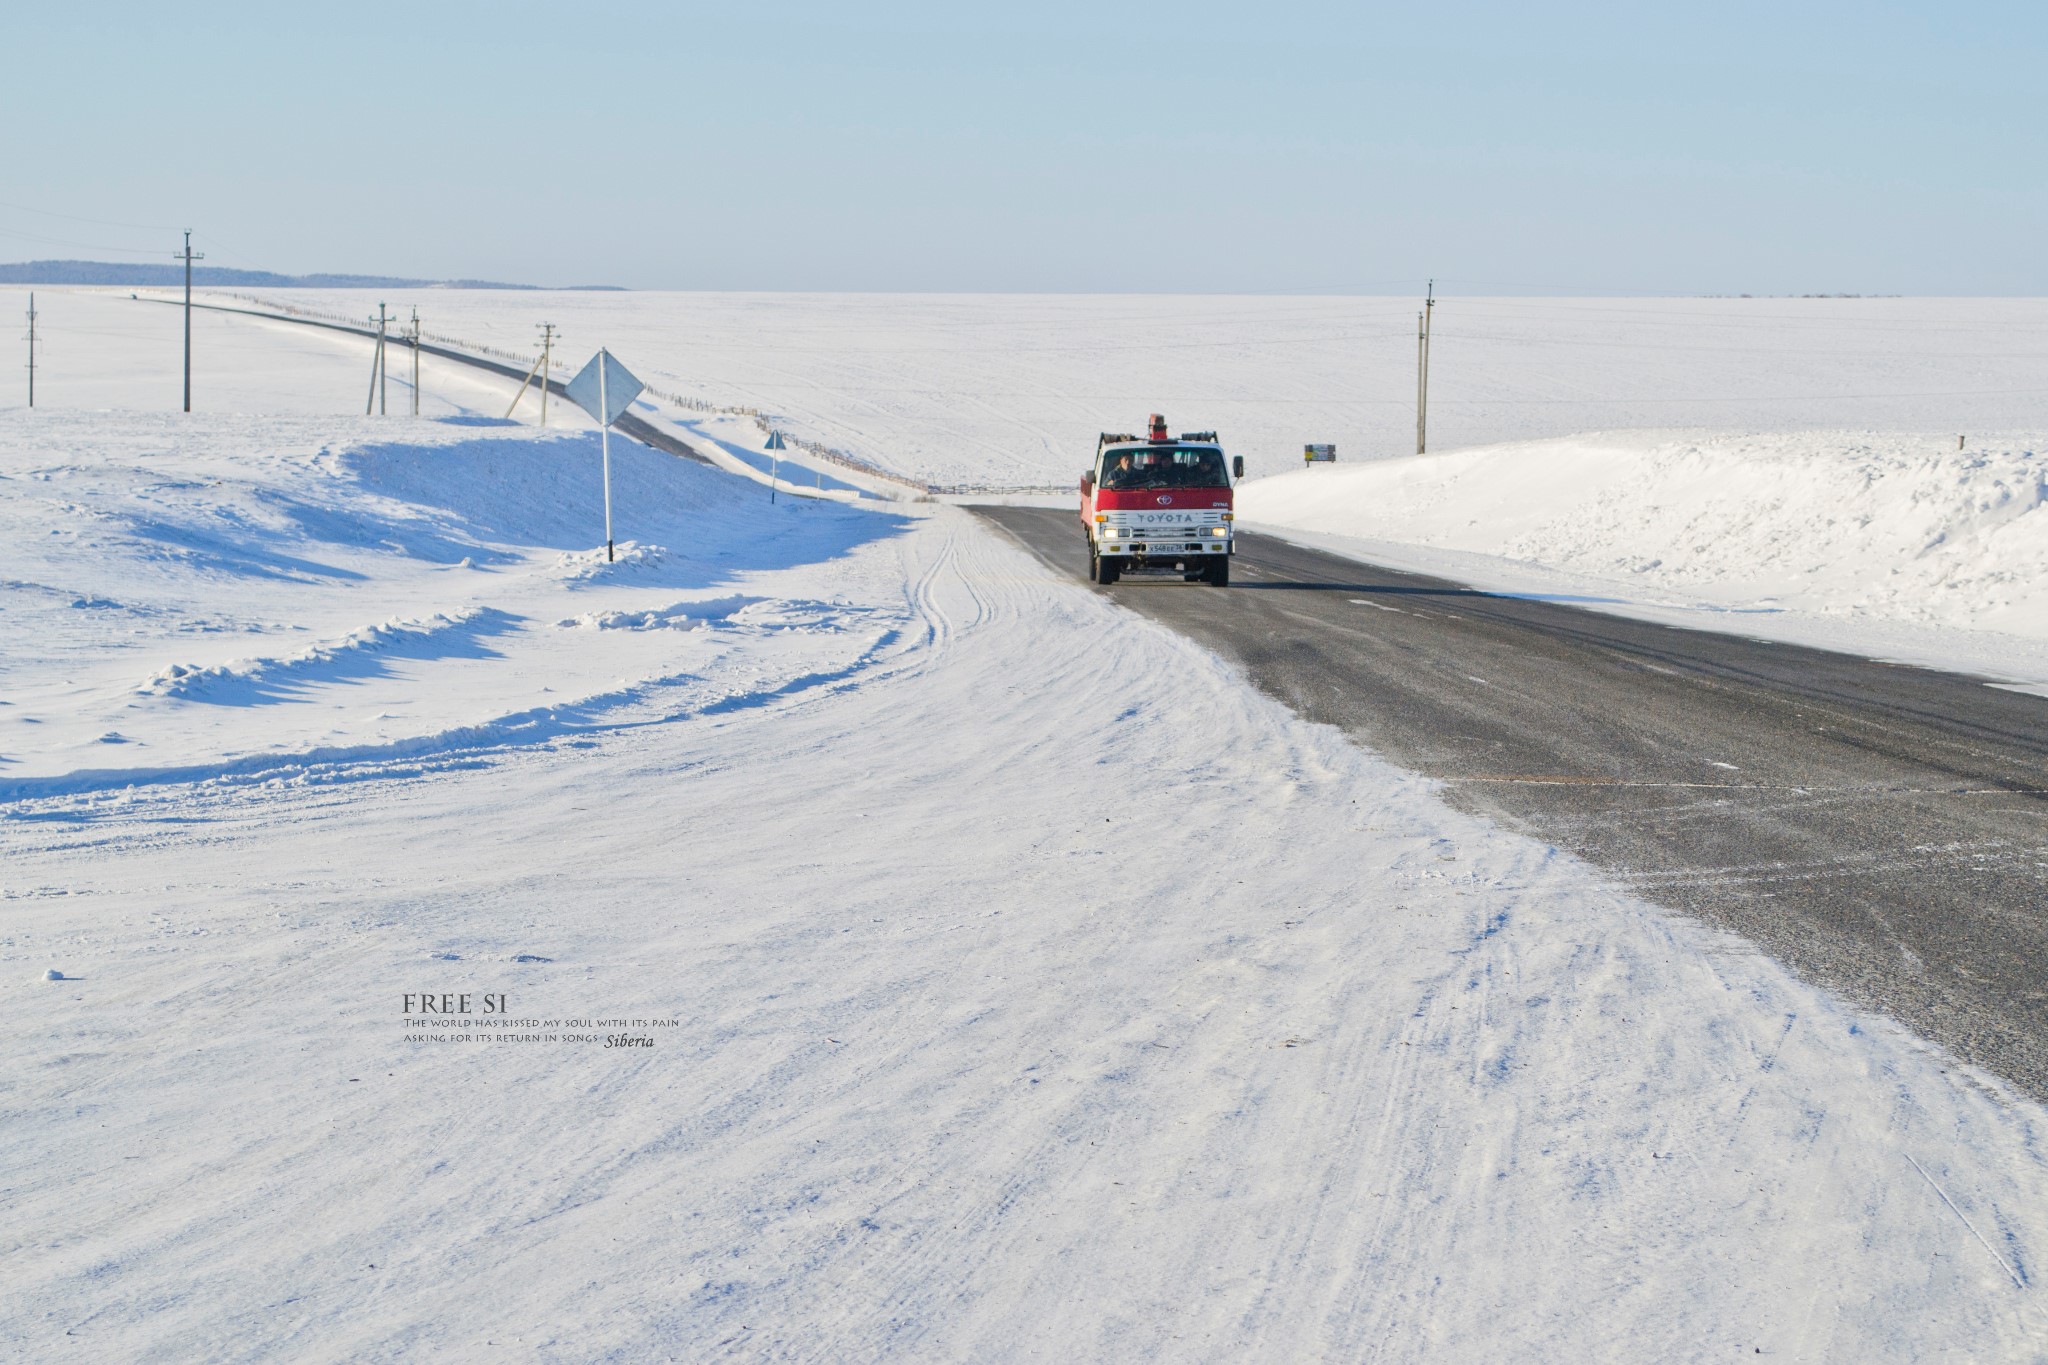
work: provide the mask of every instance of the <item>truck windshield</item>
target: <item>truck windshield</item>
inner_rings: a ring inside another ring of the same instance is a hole
[[[1099,486],[1111,490],[1166,488],[1228,487],[1228,481],[1220,451],[1213,447],[1148,446],[1136,449],[1110,452],[1105,456]]]

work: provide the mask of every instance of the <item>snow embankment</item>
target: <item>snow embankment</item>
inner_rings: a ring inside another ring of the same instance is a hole
[[[800,592],[736,589],[792,566],[829,561],[895,525],[894,515],[808,499],[769,504],[766,489],[620,438],[612,444],[617,559],[607,557],[601,457],[594,434],[490,421],[7,412],[0,421],[0,601],[19,646],[0,656],[0,796],[111,789],[157,781],[275,770],[284,764],[550,738],[632,698],[653,706],[733,666],[746,676],[772,656],[786,677],[838,669],[892,635],[898,624],[835,602],[831,578],[803,577]],[[720,696],[754,685],[733,677]]]
[[[1841,625],[1865,626],[1864,642],[1880,652],[1960,655],[1951,662],[2029,674],[2048,641],[2048,457],[2039,438],[1987,438],[1959,451],[1928,436],[1821,434],[1724,435],[1602,434],[1300,471],[1243,485],[1239,513],[1249,524],[1309,537],[1343,537],[1363,557],[1449,574],[1491,589],[1562,591],[1612,609],[1689,609],[1697,625],[1738,614],[1741,629],[1853,648]],[[1917,634],[1924,648],[1900,647]]]

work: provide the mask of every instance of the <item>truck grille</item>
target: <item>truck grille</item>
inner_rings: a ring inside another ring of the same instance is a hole
[[[1207,526],[1198,524],[1167,525],[1163,524],[1131,524],[1120,521],[1112,512],[1111,520],[1103,524],[1102,533],[1124,538],[1136,537],[1152,541],[1176,541],[1208,535]]]

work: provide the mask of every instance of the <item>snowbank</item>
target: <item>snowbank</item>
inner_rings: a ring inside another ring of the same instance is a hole
[[[1501,589],[1565,593],[1613,610],[1693,609],[1691,622],[1883,652],[1914,652],[1907,638],[1917,628],[1926,661],[2029,676],[2039,674],[2048,630],[2048,443],[2034,437],[1974,437],[1962,452],[1928,437],[1855,433],[1713,435],[1625,433],[1512,444],[1359,465],[1324,466],[1246,483],[1240,490],[1240,516],[1254,526],[1326,538],[1319,543]],[[1861,637],[1814,626],[1817,621],[1871,627]]]
[[[891,628],[863,613],[841,622],[829,593],[784,606],[768,594],[733,594],[753,574],[835,557],[898,524],[898,516],[807,500],[768,505],[766,489],[620,439],[612,449],[618,559],[606,560],[600,459],[594,434],[457,418],[434,421],[24,412],[0,412],[0,610],[31,648],[0,656],[0,794],[108,788],[231,762],[246,770],[298,754],[429,748],[511,734],[550,735],[589,699],[659,691],[666,680],[714,669],[733,641],[747,633],[816,639],[853,632],[873,642]],[[683,630],[589,629],[661,622]]]

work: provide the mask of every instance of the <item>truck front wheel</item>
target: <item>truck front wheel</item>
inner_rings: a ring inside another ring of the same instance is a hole
[[[1230,563],[1228,556],[1218,556],[1206,566],[1205,580],[1212,586],[1228,586]]]
[[[1096,581],[1104,586],[1116,583],[1120,576],[1122,564],[1120,557],[1112,556],[1097,556]]]

